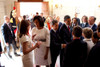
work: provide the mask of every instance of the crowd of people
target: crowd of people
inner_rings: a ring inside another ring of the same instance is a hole
[[[100,62],[100,53],[99,55],[100,49],[100,39],[99,41],[100,35],[100,22],[97,26],[95,23],[96,19],[96,17],[92,16],[88,17],[84,15],[81,20],[77,17],[77,13],[76,12],[74,19],[73,17],[71,21],[71,17],[69,15],[65,15],[64,18],[64,22],[60,22],[60,18],[59,16],[55,17],[57,16],[51,17],[53,16],[49,16],[46,18],[44,17],[42,12],[39,16],[38,11],[31,19],[27,19],[27,17],[25,14],[22,18],[21,16],[16,19],[16,17],[14,13],[13,12],[15,11],[12,11],[11,15],[12,15],[10,19],[8,16],[4,16],[4,21],[5,21],[1,28],[1,30],[5,44],[5,49],[6,47],[8,55],[11,59],[12,58],[10,48],[12,46],[14,50],[14,54],[17,56],[20,56],[20,54],[18,54],[16,50],[19,49],[23,54],[22,58],[23,66],[24,67],[33,67],[33,62],[36,62],[35,63],[36,67],[41,67],[39,66],[44,65],[47,67],[55,67],[56,61],[58,56],[60,55],[60,67],[100,67],[99,60]],[[0,53],[1,55],[2,51],[0,48]],[[34,56],[34,61],[33,60],[33,54]],[[17,36],[16,34],[17,32]],[[20,45],[17,45],[18,44]]]

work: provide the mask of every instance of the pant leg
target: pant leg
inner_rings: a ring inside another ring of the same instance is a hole
[[[1,52],[3,52],[2,51],[1,42],[0,43],[0,52]],[[2,53],[0,53],[0,58],[1,56],[1,54]]]
[[[62,67],[63,61],[64,53],[64,49],[61,49],[60,56],[60,67]]]
[[[16,43],[13,39],[12,44],[12,46],[14,50],[14,53],[16,53],[16,48],[17,50],[16,45]]]
[[[8,44],[8,46],[6,46],[7,51],[8,55],[12,55],[10,54],[10,50],[11,44]]]
[[[51,63],[50,67],[55,67],[55,65],[57,58],[60,53],[59,54],[59,50],[57,51],[52,51],[51,54],[51,59],[52,63]]]

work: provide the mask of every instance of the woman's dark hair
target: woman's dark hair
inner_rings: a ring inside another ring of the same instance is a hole
[[[88,17],[85,15],[84,15],[81,20],[82,20],[83,23],[83,17],[85,17],[87,23],[88,21]]]
[[[20,37],[21,39],[22,35],[26,35],[24,34],[28,33],[28,26],[30,25],[29,21],[25,20],[23,20],[21,21],[20,30]]]
[[[36,20],[38,20],[40,28],[41,27],[45,26],[44,25],[44,22],[42,17],[40,16],[35,16],[33,20],[33,22]]]

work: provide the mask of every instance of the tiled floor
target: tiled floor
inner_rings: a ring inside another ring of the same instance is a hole
[[[19,57],[14,56],[12,52],[12,59],[7,56],[7,54],[2,54],[2,57],[0,57],[0,61],[2,66],[9,67],[22,67],[22,62],[21,58],[22,60],[21,56]],[[56,67],[60,67],[59,64],[59,58],[56,63]],[[44,67],[46,66],[41,66]],[[35,66],[34,65],[34,67],[35,67]]]

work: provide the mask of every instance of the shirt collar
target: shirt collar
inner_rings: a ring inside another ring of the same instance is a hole
[[[52,29],[56,34],[56,29],[55,31],[52,27]]]
[[[69,26],[70,28],[70,25],[66,25],[66,23],[64,23],[66,26],[67,28]]]
[[[94,25],[94,24],[89,26],[92,28]]]
[[[84,25],[86,25],[86,22],[83,22]]]
[[[91,37],[90,39],[85,38],[85,39],[82,40],[84,41],[91,41]]]

